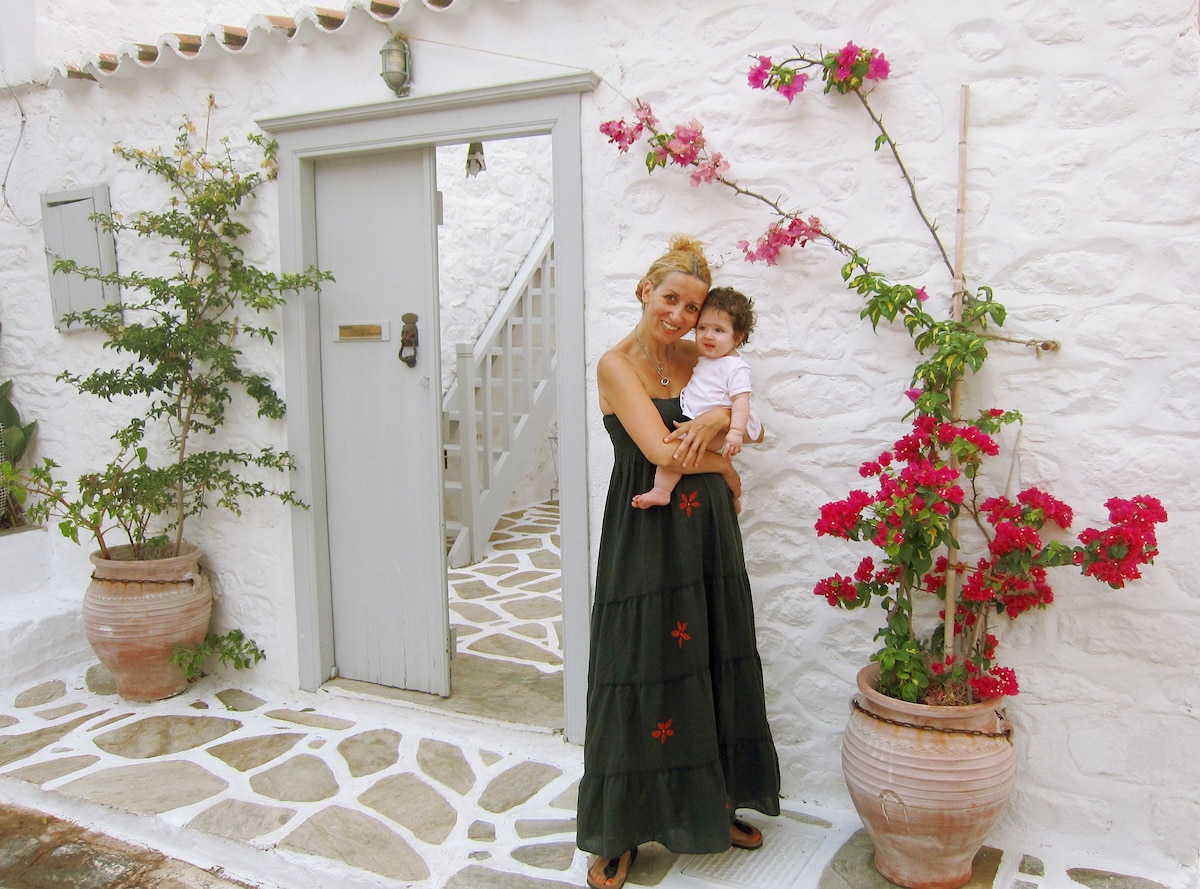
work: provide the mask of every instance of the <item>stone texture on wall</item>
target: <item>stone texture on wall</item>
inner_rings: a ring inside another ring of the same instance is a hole
[[[1175,0],[1077,5],[1004,0],[983,7],[940,0],[863,4],[769,0],[732,9],[724,0],[476,3],[466,16],[432,14],[411,3],[402,24],[414,39],[591,69],[604,80],[582,103],[587,367],[637,320],[634,284],[672,233],[685,230],[706,240],[718,282],[742,288],[759,302],[760,326],[746,355],[756,370],[756,399],[769,439],[742,455],[746,507],[742,520],[786,794],[795,799],[847,806],[837,755],[854,673],[872,650],[876,615],[836,612],[810,593],[816,578],[853,568],[862,552],[814,537],[818,506],[860,484],[857,468],[899,432],[911,359],[907,337],[885,326],[873,334],[840,281],[838,259],[817,244],[768,267],[743,263],[735,242],[758,237],[771,219],[759,206],[711,185],[693,189],[677,170],[646,172],[638,158],[622,157],[597,133],[600,122],[627,114],[632,96],[648,101],[666,123],[698,118],[738,180],[819,218],[891,275],[928,286],[933,311],[946,311],[950,282],[886,153],[871,151],[875,132],[855,102],[809,90],[792,103],[745,88],[750,56],[853,41],[885,51],[893,73],[872,98],[900,143],[929,213],[949,242],[954,228],[960,84],[971,86],[965,262],[969,282],[990,284],[1010,311],[1009,335],[1061,340],[1062,350],[1038,357],[1021,346],[997,344],[986,372],[968,386],[971,405],[1019,408],[1027,425],[992,484],[1045,485],[1076,508],[1077,529],[1103,522],[1106,497],[1147,492],[1161,497],[1172,518],[1160,537],[1162,556],[1142,582],[1120,593],[1060,575],[1053,609],[1005,632],[1001,656],[1018,671],[1023,693],[1008,704],[1020,751],[1017,794],[1001,831],[1010,836],[1062,835],[1073,845],[1166,868],[1194,868],[1200,846],[1200,763],[1188,753],[1200,743],[1200,688],[1193,659],[1200,617],[1195,587],[1200,561],[1186,534],[1197,522],[1196,443],[1200,425],[1196,282],[1200,257],[1200,52],[1195,3]],[[158,197],[106,150],[116,140],[149,146],[169,144],[181,114],[202,115],[207,94],[217,97],[216,130],[237,137],[265,116],[381,100],[377,51],[387,29],[363,15],[335,33],[268,39],[254,55],[213,53],[58,91],[23,82],[0,94],[0,162],[12,161],[0,223],[0,377],[20,380],[23,413],[43,422],[38,452],[73,468],[103,442],[104,411],[54,381],[59,370],[105,360],[91,334],[58,335],[50,324],[37,193],[108,180],[116,207],[144,207]],[[274,504],[252,504],[238,526],[207,521],[198,541],[215,553],[236,538],[239,559],[213,558],[225,621],[245,626],[272,654],[261,675],[286,687],[297,674],[289,534]],[[35,77],[90,52],[218,21],[241,25],[264,8],[251,0],[229,0],[208,6],[57,0],[38,4]],[[606,437],[595,409],[589,420],[588,474],[594,549],[609,466]],[[254,260],[272,264],[278,252],[276,204],[270,194],[253,210]],[[232,439],[252,428],[263,444],[287,445],[283,426],[255,426],[239,404]],[[62,583],[84,559],[71,543],[57,542],[54,572]],[[275,380],[282,378],[282,351],[253,348],[250,360]],[[275,0],[269,12],[292,15],[301,5]],[[122,242],[122,262],[146,258]]]

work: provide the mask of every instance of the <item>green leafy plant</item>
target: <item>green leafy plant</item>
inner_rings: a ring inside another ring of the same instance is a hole
[[[261,165],[245,171],[233,159],[228,140],[221,140],[221,151],[209,152],[207,131],[197,146],[195,124],[185,117],[171,153],[115,146],[116,154],[168,185],[171,196],[165,209],[125,217],[118,213],[96,217],[107,230],[167,244],[172,269],[164,273],[119,270],[110,274],[66,260],[55,263],[55,271],[119,286],[125,303],[66,315],[64,321],[97,329],[105,335],[104,347],[121,357],[118,365],[81,374],[67,371],[58,377],[81,392],[128,408],[132,413],[112,435],[117,451],[109,462],[79,475],[73,486],[57,475],[58,465],[51,459],[19,472],[10,461],[0,465],[0,484],[15,490],[19,499],[34,495],[27,514],[34,521],[57,519],[62,534],[79,543],[82,534],[94,538],[103,559],[111,556],[110,534],[120,535],[130,546],[131,559],[152,559],[176,555],[188,520],[215,505],[239,514],[243,498],[273,497],[286,504],[300,503],[289,489],[272,487],[257,477],[263,473],[284,473],[292,467],[291,454],[266,447],[257,451],[203,447],[201,442],[221,429],[234,396],[239,392],[256,403],[258,416],[277,421],[286,408],[268,377],[243,367],[240,343],[246,338],[273,343],[276,331],[247,319],[280,307],[289,295],[316,288],[332,276],[313,267],[301,273],[279,274],[259,268],[246,261],[241,243],[250,232],[241,210],[260,188],[276,177],[275,144],[254,133],[246,138],[262,152]]]
[[[202,642],[190,648],[180,647],[175,650],[170,657],[170,661],[181,668],[190,683],[206,674],[206,666],[214,656],[223,664],[238,670],[248,669],[264,659],[266,654],[254,641],[244,636],[242,630],[234,629],[220,635],[209,633]]]
[[[15,464],[20,461],[35,435],[37,425],[36,421],[23,423],[19,412],[12,400],[13,381],[0,382],[0,463]],[[25,523],[19,499],[18,493],[0,483],[0,529],[12,528]]]

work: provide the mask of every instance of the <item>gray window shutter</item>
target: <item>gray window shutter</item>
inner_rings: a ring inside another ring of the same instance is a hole
[[[115,245],[113,235],[92,218],[94,214],[107,214],[111,212],[108,188],[105,184],[42,194],[42,217],[53,318],[57,329],[67,330],[61,319],[65,313],[100,308],[107,303],[119,301],[117,286],[83,278],[77,274],[56,273],[53,264],[60,259],[71,259],[80,265],[111,273],[116,271]]]

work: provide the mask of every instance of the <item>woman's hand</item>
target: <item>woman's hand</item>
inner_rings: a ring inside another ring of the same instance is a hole
[[[714,408],[689,421],[676,424],[676,428],[663,440],[668,443],[675,441],[680,443],[673,457],[684,467],[698,463],[701,457],[708,449],[709,443],[718,435],[723,435],[729,427],[730,410],[726,408]]]

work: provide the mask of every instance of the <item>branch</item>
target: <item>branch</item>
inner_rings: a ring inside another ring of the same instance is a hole
[[[909,188],[912,201],[926,227],[929,231],[942,257],[944,263],[953,278],[955,271],[948,254],[937,233],[936,228],[929,220],[920,202],[915,185],[902,160],[895,142],[885,128],[880,116],[875,113],[861,90],[856,88],[852,91],[858,98],[885,140]]]

